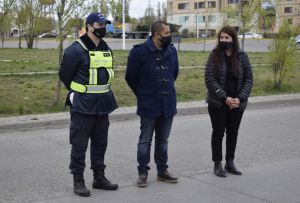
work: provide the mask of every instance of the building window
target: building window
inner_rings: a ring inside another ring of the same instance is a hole
[[[178,10],[183,10],[188,9],[189,5],[189,3],[179,3],[178,6]]]
[[[293,24],[293,19],[287,19],[287,21],[289,24]]]
[[[215,15],[211,15],[209,16],[208,17],[208,22],[211,23],[216,23],[216,16]]]
[[[197,22],[200,23],[204,23],[205,21],[205,16],[198,16],[198,18]]]
[[[200,9],[205,8],[205,2],[195,2],[194,5],[194,9]]]
[[[205,2],[198,2],[198,8],[205,8]]]
[[[215,1],[212,1],[208,2],[208,8],[216,8],[216,2]]]
[[[240,0],[228,0],[228,4],[236,4],[240,3]]]
[[[189,16],[180,16],[179,19],[179,23],[185,23],[189,21]]]
[[[292,7],[285,7],[284,9],[284,13],[292,13],[293,11],[292,12]]]

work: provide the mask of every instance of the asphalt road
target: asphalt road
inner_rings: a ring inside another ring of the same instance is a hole
[[[213,49],[216,43],[216,41],[212,40],[204,42],[205,41],[199,40],[199,42],[195,43],[181,43],[179,49],[181,50],[198,51],[202,51],[204,50],[209,51]],[[254,52],[255,51],[264,52],[268,51],[268,46],[271,41],[271,40],[264,39],[262,40],[251,39],[245,41],[245,50],[248,51]],[[44,39],[42,40],[38,40],[38,41],[34,43],[34,48],[39,48],[43,49],[50,48],[56,48],[58,47],[58,43],[56,40],[52,39]],[[114,50],[121,50],[122,48],[122,40],[120,39],[105,39],[110,47]],[[18,46],[18,41],[16,40],[9,40],[4,42],[4,48],[17,48]],[[136,40],[126,39],[126,49],[128,50],[132,48],[134,44],[138,44],[136,43],[141,42],[144,40]],[[74,40],[72,39],[66,39],[64,46],[65,47],[69,46]],[[27,47],[24,39],[22,42],[22,47],[25,48]],[[178,48],[178,44],[176,42],[174,47]]]
[[[64,202],[65,198],[68,202],[81,201],[72,193],[72,178],[68,170],[70,147],[68,140],[68,128],[50,129],[46,127],[24,131],[13,131],[0,133],[0,202]],[[300,106],[272,108],[246,111],[241,126],[236,156],[236,163],[243,171],[254,168],[274,163],[279,163],[294,159],[299,160],[300,156],[300,128],[299,124],[300,114]],[[175,117],[174,123],[169,142],[169,170],[183,180],[192,177],[200,178],[204,176],[212,177],[212,168],[210,144],[211,127],[209,118],[207,114],[191,116],[181,116]],[[123,194],[130,199],[131,194],[125,189],[134,185],[137,177],[136,164],[136,147],[139,130],[139,120],[124,122],[112,122],[110,128],[109,143],[106,158],[107,169],[105,174],[114,182],[119,183],[120,189],[118,194]],[[92,191],[92,200],[97,203],[103,194],[108,199],[114,197],[115,192]],[[155,185],[155,167],[152,154],[151,161],[149,179],[150,184]],[[91,170],[89,170],[89,159],[87,159],[87,169],[85,173],[86,183],[90,187],[92,180]],[[119,202],[131,202],[124,199]],[[191,194],[192,189],[186,193]],[[188,188],[189,184],[183,187]]]

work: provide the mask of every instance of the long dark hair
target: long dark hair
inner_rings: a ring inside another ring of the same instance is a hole
[[[214,50],[214,57],[218,64],[220,69],[222,63],[221,58],[222,60],[224,52],[223,50],[220,46],[220,37],[222,32],[227,34],[231,36],[232,38],[233,45],[231,49],[232,50],[230,58],[230,60],[232,64],[232,70],[236,77],[237,75],[238,77],[239,68],[238,57],[239,47],[239,43],[236,30],[233,27],[229,26],[223,26],[220,30],[217,36],[218,37],[217,44]]]

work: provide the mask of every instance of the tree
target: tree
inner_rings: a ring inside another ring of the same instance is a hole
[[[123,4],[122,6],[123,1],[121,0],[108,0],[110,7],[110,12],[113,18],[115,23],[120,24],[122,23],[122,12]],[[126,22],[130,22],[131,19],[129,15],[129,12],[131,0],[125,0],[125,20]]]
[[[154,9],[152,8],[150,4],[149,4],[145,11],[144,17],[142,18],[141,19],[141,24],[145,26],[148,29],[146,30],[150,30],[152,24],[156,21],[156,17],[154,13]]]
[[[264,32],[267,31],[268,31],[272,30],[274,25],[275,25],[276,19],[276,12],[274,8],[272,7],[267,7],[269,8],[262,9],[261,16],[261,27],[263,28]]]
[[[119,1],[113,0],[109,0],[110,7],[110,11],[114,21],[115,22],[121,23],[123,21],[121,20],[120,22],[120,18],[122,15],[122,3]]]
[[[240,13],[241,25],[242,25],[240,30],[239,30],[242,35],[243,35],[242,40],[242,50],[244,50],[245,32],[249,31],[251,28],[257,25],[261,11],[262,11],[261,6],[261,0],[241,0],[241,6]],[[255,14],[257,15],[255,18]]]
[[[158,2],[157,9],[157,20],[160,20],[161,22],[162,19],[161,6],[160,2]]]
[[[167,24],[169,24],[171,33],[177,35],[175,34],[179,34],[179,30],[182,25],[175,24],[169,23]]]
[[[92,9],[92,12],[101,12],[104,16],[108,16],[110,12],[109,4],[109,0],[101,0],[99,1],[92,1],[91,5]]]
[[[131,20],[129,13],[130,6],[131,0],[125,0],[125,20],[126,22],[130,22],[130,18]],[[118,0],[121,1],[123,0]]]
[[[82,16],[80,17],[79,14],[80,13],[83,15],[85,14],[84,9],[79,12],[74,12],[79,8],[84,8],[83,4],[85,0],[58,0],[55,5],[55,9],[57,14],[58,24],[58,34],[59,42],[58,49],[59,51],[58,64],[61,64],[62,59],[63,55],[63,43],[66,38],[66,36],[74,25],[71,21],[72,21],[72,16],[76,16],[76,18],[79,18],[84,17]],[[58,78],[56,94],[55,95],[54,104],[56,104],[59,102],[61,89],[61,82]]]
[[[15,1],[16,0],[4,0],[0,2],[0,26],[4,20],[5,17],[9,12],[13,5]]]
[[[162,5],[162,18],[161,16],[162,20],[162,21],[167,22],[167,8],[165,2],[163,2]]]
[[[27,23],[26,18],[27,18],[26,15],[26,11],[24,7],[22,7],[19,9],[18,10],[17,5],[14,9],[16,12],[16,16],[15,23],[18,28],[19,32],[19,37],[18,48],[21,48],[21,45],[22,35],[24,31],[24,29]]]
[[[227,16],[227,20],[224,21],[225,24],[233,25],[234,24],[240,24],[239,33],[243,35],[242,39],[241,48],[244,49],[244,43],[245,39],[244,34],[252,28],[256,26],[257,26],[259,20],[261,15],[262,10],[261,5],[261,0],[241,0],[241,2],[239,8],[237,9],[229,7],[230,8],[226,9],[225,13]]]
[[[3,48],[5,37],[8,35],[10,35],[10,33],[12,25],[11,14],[8,14],[6,15],[2,18],[3,20],[0,27],[0,32],[1,40],[2,48]]]
[[[12,16],[11,12],[10,12],[14,2],[14,0],[5,0],[1,2],[0,3],[0,33],[2,45],[2,49],[4,42],[5,36],[8,32],[10,35],[10,32],[12,24]]]
[[[272,63],[272,68],[274,76],[274,89],[280,90],[281,88],[282,82],[284,79],[286,75],[292,68],[295,63],[297,55],[298,55],[297,51],[297,47],[295,42],[293,38],[294,29],[292,29],[290,25],[286,22],[279,28],[279,31],[269,47],[269,58],[271,65]]]
[[[17,7],[21,8],[22,12],[23,12],[23,16],[26,23],[24,26],[24,35],[26,40],[27,46],[30,50],[33,46],[34,39],[37,35],[39,31],[40,27],[39,26],[41,25],[40,20],[42,17],[42,6],[38,0],[20,0],[18,1],[17,2]]]

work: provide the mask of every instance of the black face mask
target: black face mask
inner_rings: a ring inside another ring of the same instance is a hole
[[[221,49],[225,50],[229,49],[233,47],[233,43],[232,42],[228,42],[220,41],[220,45]]]
[[[93,26],[94,29],[93,33],[96,37],[100,39],[104,37],[106,34],[106,28],[105,27],[99,28],[94,28]]]
[[[169,46],[172,40],[172,37],[170,36],[164,36],[166,37],[161,37],[160,42],[161,40],[162,45],[164,48],[168,47],[168,44]]]

